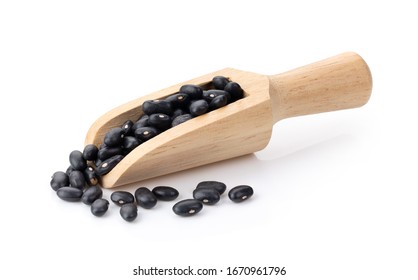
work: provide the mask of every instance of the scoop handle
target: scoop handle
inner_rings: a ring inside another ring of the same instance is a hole
[[[359,107],[367,103],[370,97],[372,88],[372,80],[371,73],[367,64],[358,54],[352,52],[348,52],[280,74],[268,76],[270,83],[270,96],[272,107],[274,122],[291,117],[318,113]]]

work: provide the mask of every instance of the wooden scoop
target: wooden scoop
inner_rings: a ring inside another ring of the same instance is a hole
[[[101,178],[103,187],[110,188],[211,163],[259,151],[267,145],[270,139],[273,125],[281,119],[297,116],[358,107],[366,104],[371,94],[372,80],[370,71],[364,60],[357,54],[348,52],[299,68],[277,75],[267,76],[228,68],[188,81],[173,86],[139,98],[115,108],[96,120],[87,133],[85,144],[101,145],[106,132],[113,127],[119,127],[127,120],[136,121],[142,114],[141,106],[144,101],[161,99],[177,92],[183,84],[192,84],[204,86],[210,83],[213,77],[219,75],[227,77],[240,84],[244,91],[244,98],[201,116],[192,119],[175,127],[171,128],[139,146],[130,153],[109,173]]]

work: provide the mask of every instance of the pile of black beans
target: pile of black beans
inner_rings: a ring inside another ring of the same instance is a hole
[[[222,76],[215,76],[209,84],[203,86],[193,85],[183,85],[178,92],[161,100],[149,100],[144,102],[141,107],[143,113],[136,122],[128,120],[119,127],[110,129],[105,135],[102,144],[98,147],[92,144],[85,145],[83,152],[76,150],[72,151],[69,156],[70,165],[66,171],[58,171],[53,174],[50,185],[60,198],[67,201],[80,201],[91,206],[91,212],[96,216],[101,216],[108,210],[109,201],[102,198],[103,193],[100,187],[100,177],[111,171],[124,157],[141,144],[151,139],[164,131],[191,119],[222,107],[243,97],[244,93],[240,85]],[[119,191],[112,194],[111,200],[121,206],[120,212],[122,217],[128,221],[135,220],[137,213],[137,205],[147,208],[152,208],[158,199],[163,200],[174,200],[178,195],[178,191],[170,187],[156,187],[151,191],[145,188],[140,188],[135,192],[136,204],[133,195],[128,193]],[[218,189],[218,194],[202,187],[194,199],[180,202],[173,207],[174,212],[184,216],[193,215],[202,209],[202,203],[213,205],[223,192]],[[253,195],[247,188],[243,195],[238,191],[231,190],[229,198],[234,201],[241,201]]]

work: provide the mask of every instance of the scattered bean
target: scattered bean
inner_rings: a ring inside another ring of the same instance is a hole
[[[168,186],[158,186],[154,188],[153,188],[152,192],[158,200],[167,201],[171,201],[177,198],[179,194],[179,193],[175,188]]]
[[[101,198],[103,194],[103,192],[101,188],[97,186],[92,186],[88,188],[83,192],[83,193],[81,200],[84,204],[90,205],[96,200]]]
[[[72,187],[69,187],[65,186],[67,187],[62,187],[57,190],[57,196],[63,200],[71,202],[75,202],[80,200],[82,196],[83,192],[81,189],[76,188]]]
[[[125,204],[132,203],[134,202],[134,197],[130,192],[124,191],[116,191],[111,194],[111,199],[116,205],[121,206]]]
[[[156,205],[157,201],[157,199],[153,193],[148,188],[144,187],[139,187],[135,192],[135,196],[137,204],[142,207],[146,209],[148,209],[152,208]]]
[[[51,188],[55,191],[59,190],[58,189],[69,185],[69,179],[68,175],[64,172],[60,171],[57,171],[52,175],[50,183]]]
[[[212,188],[198,188],[193,191],[193,197],[198,200],[205,204],[209,205],[213,205],[217,203],[220,199],[220,195],[218,191],[216,189]]]
[[[85,186],[86,183],[85,178],[83,172],[79,171],[80,170],[76,170],[72,172],[71,173],[69,176],[69,182],[71,187],[76,188],[82,190]]]
[[[122,218],[126,221],[130,222],[136,219],[138,214],[137,211],[138,211],[137,206],[133,203],[127,203],[129,204],[124,204],[120,209],[120,214]]]
[[[226,189],[226,185],[224,183],[216,181],[203,181],[199,183],[198,184],[196,188],[211,188],[215,189],[221,196],[225,191]]]
[[[253,195],[253,188],[247,185],[240,185],[233,188],[229,191],[228,196],[232,201],[237,202],[241,202],[248,199],[249,198]]]
[[[186,217],[188,216],[192,216],[196,214],[202,210],[203,206],[202,202],[198,200],[194,199],[186,199],[176,203],[172,208],[173,212],[178,215]]]
[[[89,144],[85,146],[83,152],[83,158],[88,161],[93,161],[97,159],[98,148],[94,145],[93,144]]]
[[[67,169],[65,173],[69,176],[70,173],[75,170],[71,165],[67,168]]]
[[[109,205],[109,201],[105,199],[101,198],[97,199],[91,204],[91,213],[94,215],[98,217],[102,216],[107,212]]]
[[[84,170],[87,166],[86,160],[84,159],[83,155],[84,154],[77,150],[75,150],[70,153],[69,160],[72,167],[76,170],[80,170],[80,171]]]
[[[99,181],[99,179],[93,167],[89,166],[84,170],[83,174],[85,178],[86,183],[91,186],[97,185]]]

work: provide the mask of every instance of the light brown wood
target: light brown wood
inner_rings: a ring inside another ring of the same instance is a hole
[[[109,188],[119,186],[219,161],[259,151],[268,144],[274,123],[285,118],[302,115],[358,107],[364,105],[370,97],[372,85],[370,71],[361,57],[354,53],[346,53],[281,74],[273,76],[266,76],[228,68],[188,81],[173,86],[137,99],[115,108],[98,119],[91,127],[87,134],[85,143],[100,145],[106,132],[111,128],[120,126],[127,120],[136,121],[142,113],[141,104],[147,100],[161,99],[176,92],[183,84],[194,84],[203,85],[209,83],[214,76],[223,75],[240,84],[245,91],[245,97],[220,109],[192,119],[162,133],[142,144],[129,154],[109,173],[102,178],[102,186]]]

